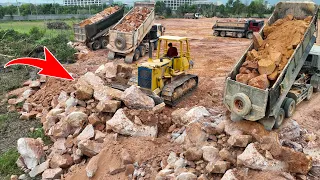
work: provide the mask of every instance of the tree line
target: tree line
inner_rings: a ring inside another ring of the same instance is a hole
[[[158,1],[156,3],[155,10],[157,15],[161,16],[170,17],[183,17],[185,13],[199,13],[206,17],[215,17],[213,16],[224,17],[264,17],[265,14],[270,14],[274,11],[274,6],[267,7],[267,1],[259,0],[254,0],[249,4],[245,4],[239,0],[228,0],[226,4],[216,5],[212,4],[192,5],[185,4],[178,7],[174,14],[169,7],[166,7],[164,2]]]

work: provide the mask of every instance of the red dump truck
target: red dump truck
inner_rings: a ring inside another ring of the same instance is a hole
[[[242,21],[231,22],[223,21],[216,21],[212,28],[213,30],[213,35],[215,36],[219,36],[223,37],[228,36],[236,37],[240,38],[245,37],[249,39],[252,39],[253,37],[253,32],[259,32],[262,27],[263,27],[264,23],[264,21],[249,20],[246,20]]]

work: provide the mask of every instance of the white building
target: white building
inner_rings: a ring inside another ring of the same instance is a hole
[[[80,6],[95,5],[100,5],[105,1],[101,0],[63,0],[63,5],[68,6]]]
[[[208,0],[158,0],[164,2],[166,6],[166,7],[170,7],[173,10],[177,10],[178,7],[185,4],[191,5],[196,4],[196,5],[199,4],[207,4],[208,2]]]

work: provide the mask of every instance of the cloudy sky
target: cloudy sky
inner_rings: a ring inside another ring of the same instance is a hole
[[[18,0],[18,2],[24,2],[29,3],[31,2],[36,3],[34,2],[39,3],[51,3],[55,2],[57,3],[61,3],[64,1],[62,0]],[[0,3],[14,2],[17,0],[0,0]],[[114,0],[117,1],[121,1],[127,3],[131,3],[135,0]],[[278,2],[280,0],[268,0],[269,3],[274,4]],[[242,0],[242,2],[249,2],[252,0]],[[318,5],[320,2],[320,0],[315,0],[315,1]],[[228,0],[218,0],[224,3]],[[216,2],[216,0],[210,0],[208,1],[215,2]]]

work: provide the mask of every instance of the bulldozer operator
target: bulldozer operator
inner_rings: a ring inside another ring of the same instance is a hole
[[[170,43],[168,44],[169,48],[167,52],[166,56],[170,58],[178,56],[178,52],[176,47],[173,47],[172,43]]]

